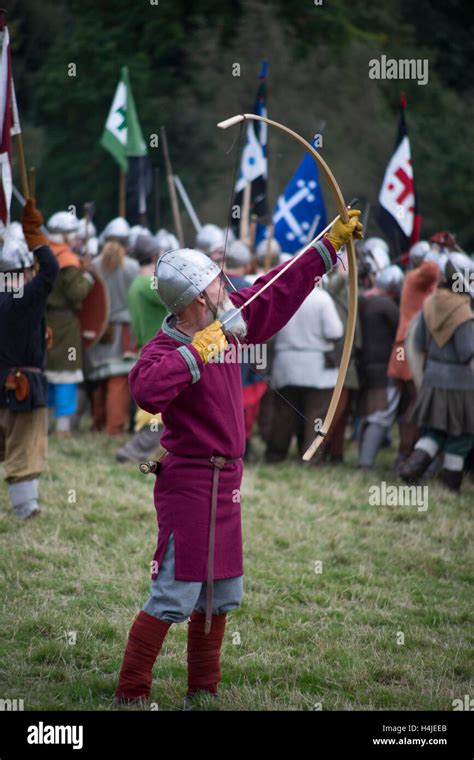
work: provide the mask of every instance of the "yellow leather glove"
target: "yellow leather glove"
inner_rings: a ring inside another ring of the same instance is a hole
[[[363,236],[363,225],[359,220],[360,210],[356,209],[348,209],[349,222],[345,223],[339,218],[335,221],[326,237],[337,251],[346,243],[347,243],[351,235],[356,239],[361,239]]]
[[[199,353],[204,363],[208,362],[210,358],[225,350],[228,344],[226,337],[223,332],[222,327],[222,323],[217,319],[204,329],[196,332],[192,341],[191,345],[193,345]]]

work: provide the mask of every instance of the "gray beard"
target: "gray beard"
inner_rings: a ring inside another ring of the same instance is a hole
[[[225,326],[224,331],[226,334],[230,334],[238,338],[244,338],[247,334],[247,324],[240,311],[239,315],[233,318],[229,327]],[[217,306],[215,318],[220,319],[227,312],[235,308],[235,307],[228,295],[225,295],[223,301]]]

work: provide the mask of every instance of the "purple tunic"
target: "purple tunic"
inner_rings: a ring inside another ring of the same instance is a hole
[[[238,460],[233,464],[228,464],[220,472],[215,541],[214,580],[243,575],[243,563],[240,493],[245,443],[241,366],[237,361],[204,364],[198,352],[191,344],[192,338],[175,328],[173,316],[168,315],[156,336],[144,346],[139,359],[129,375],[130,391],[138,406],[151,413],[161,412],[165,428],[160,443],[170,454],[164,459],[155,483],[154,496],[159,532],[158,543],[154,558],[158,566],[162,561],[170,533],[175,537],[175,579],[189,581],[206,581],[213,468],[211,463],[194,459],[219,455]],[[304,255],[261,295],[242,311],[249,330],[242,342],[253,344],[265,342],[285,325],[313,289],[316,279],[325,274],[336,261],[336,253],[329,241],[325,239]],[[230,295],[231,302],[238,307],[282,268],[284,263],[257,279],[254,284]],[[236,339],[230,336],[229,343],[236,345]]]

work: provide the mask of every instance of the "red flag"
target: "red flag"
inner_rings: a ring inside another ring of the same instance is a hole
[[[13,82],[11,71],[10,44],[8,29],[4,24],[4,19],[0,15],[0,42],[1,46],[0,59],[0,220],[6,225],[9,220],[12,189],[12,135],[20,133],[20,128]]]

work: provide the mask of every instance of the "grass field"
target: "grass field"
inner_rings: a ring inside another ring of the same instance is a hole
[[[255,463],[247,465],[242,490],[245,562],[245,593],[242,607],[229,617],[222,658],[221,700],[206,709],[237,710],[362,710],[386,709],[453,710],[452,701],[473,693],[472,524],[474,485],[466,480],[459,498],[429,483],[429,509],[420,512],[416,506],[369,506],[369,487],[384,480],[395,484],[388,467],[394,453],[384,450],[377,472],[369,475],[356,471],[354,452],[349,453],[349,465],[308,469],[294,459],[278,467]],[[150,562],[156,543],[155,513],[152,501],[153,476],[142,476],[135,465],[117,465],[113,455],[118,444],[101,435],[82,433],[75,439],[60,442],[51,437],[49,466],[41,481],[42,516],[22,524],[10,513],[6,488],[0,490],[1,615],[0,666],[0,698],[23,699],[25,710],[109,710],[128,630],[148,594]],[[186,624],[172,627],[155,666],[152,699],[160,709],[180,709],[186,686]]]

